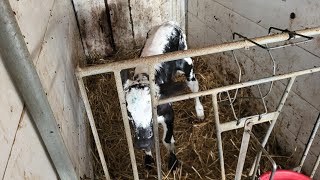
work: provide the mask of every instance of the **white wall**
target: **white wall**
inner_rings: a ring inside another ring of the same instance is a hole
[[[232,0],[193,0],[188,2],[188,40],[190,47],[202,47],[228,41],[232,41],[232,33],[237,32],[248,37],[253,37],[267,35],[267,31],[270,26],[286,29],[294,30],[320,26],[319,1],[304,1],[294,0],[290,1],[284,0],[261,1],[249,0],[242,1]],[[297,162],[300,158],[320,109],[320,95],[319,97],[320,85],[319,81],[320,73],[297,78],[285,107],[280,116],[280,121],[278,124],[278,140],[284,151],[292,152],[296,149],[295,157]],[[320,51],[318,50],[320,45],[320,38],[318,37],[311,43],[297,47],[291,47],[284,49],[274,50],[273,54],[278,64],[277,73],[278,74],[311,68],[320,66]],[[243,80],[251,80],[270,76],[272,72],[272,68],[268,54],[260,48],[256,47],[248,51],[244,50],[235,51],[243,69]],[[234,61],[229,52],[212,55],[213,66],[221,66],[225,70],[235,73],[237,72]],[[268,105],[271,110],[277,105],[287,82],[282,81],[275,84],[273,90],[268,99]],[[317,155],[320,151],[319,143],[320,139],[318,134],[305,165],[305,171],[309,174]],[[296,19],[290,19],[290,15],[293,11],[296,15]]]
[[[89,159],[89,149],[87,126],[84,120],[83,113],[83,109],[74,72],[76,65],[80,62],[84,62],[84,52],[81,43],[76,20],[71,1],[57,0],[35,0],[23,1],[9,0],[15,14],[35,66],[53,111],[62,135],[75,169],[79,176],[90,176],[92,171]],[[14,86],[1,60],[0,65],[0,112],[1,116],[0,127],[0,177],[6,179],[57,179],[56,172],[51,164],[42,144],[32,124],[27,111]]]

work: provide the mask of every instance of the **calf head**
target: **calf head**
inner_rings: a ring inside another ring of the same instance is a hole
[[[152,108],[150,90],[150,85],[147,77],[143,77],[135,81],[127,80],[124,87],[125,91],[125,95],[126,101],[129,120],[131,120],[134,130],[134,141],[135,147],[139,149],[143,149],[148,151],[152,149],[153,143],[153,137],[152,114]]]

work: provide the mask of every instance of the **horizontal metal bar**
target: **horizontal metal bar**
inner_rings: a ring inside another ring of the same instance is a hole
[[[255,85],[269,82],[274,81],[281,80],[289,78],[307,74],[318,72],[320,71],[320,67],[316,67],[318,68],[314,68],[295,72],[282,75],[275,76],[261,79],[257,80],[254,80],[246,82],[226,86],[213,89],[209,90],[192,93],[190,93],[174,97],[159,100],[159,105],[174,102],[180,101],[188,99],[192,99],[196,97],[204,96],[232,90],[251,86]]]
[[[175,60],[184,58],[189,57],[199,56],[216,53],[245,48],[256,46],[256,45],[248,41],[244,40],[229,42],[217,45],[202,48],[198,48],[181,51],[177,51],[164,54],[158,55],[127,60],[114,62],[106,64],[101,65],[97,65],[83,68],[78,68],[77,72],[78,76],[82,77],[94,75],[111,72],[118,70],[124,69],[133,68],[139,65],[144,65],[151,66],[157,63]],[[289,33],[282,33],[280,34],[276,34],[259,37],[250,39],[259,44],[267,44],[285,41],[289,38]],[[320,34],[320,26],[315,28],[305,29],[296,31],[296,33],[307,36],[312,36]],[[295,38],[302,38],[299,36],[295,36]]]
[[[248,117],[246,117],[239,119],[239,125],[237,125],[237,121],[236,120],[234,121],[223,123],[220,124],[220,128],[221,132],[224,132],[236,129],[243,128],[245,124],[245,123],[248,119],[253,125],[262,123],[270,121],[277,115],[280,114],[277,112],[271,112],[273,113],[269,113],[261,115],[256,115]]]

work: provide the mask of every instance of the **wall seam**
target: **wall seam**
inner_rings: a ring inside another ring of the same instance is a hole
[[[80,26],[78,17],[77,12],[75,8],[75,5],[73,0],[71,0],[72,7],[75,17],[78,31],[81,43],[82,49],[86,57],[87,55],[85,53],[84,43],[80,30]],[[77,65],[80,65],[80,61],[79,64]]]
[[[50,9],[50,13],[48,19],[45,32],[44,31],[43,37],[41,43],[40,51],[39,52],[37,56],[37,58],[34,63],[35,68],[36,67],[38,63],[40,55],[43,49],[43,45],[45,41],[45,38],[47,33],[50,20],[52,15],[52,11],[56,0],[54,0]]]
[[[14,144],[15,144],[16,136],[19,129],[20,124],[23,118],[26,111],[25,104],[23,104],[22,112],[21,113],[18,124],[15,131],[14,139],[13,139],[9,154],[6,165],[5,166],[4,172],[3,175],[2,180],[4,180],[4,179],[8,165],[9,161],[11,157],[12,152]]]
[[[112,26],[111,22],[112,24],[111,18],[109,5],[107,1],[108,0],[104,0],[105,3],[106,13],[108,25],[110,31],[110,35],[109,40],[110,38],[110,44],[114,52],[116,49],[116,47],[114,38],[113,33]],[[130,16],[131,18],[131,15]]]
[[[128,6],[129,10],[130,20],[131,27],[133,39],[133,46],[136,47],[136,45],[134,33],[134,28],[132,15],[131,0],[128,0]]]

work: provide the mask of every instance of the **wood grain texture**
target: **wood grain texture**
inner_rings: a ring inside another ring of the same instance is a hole
[[[73,0],[74,5],[79,25],[79,29],[81,34],[82,41],[84,48],[86,56],[90,58],[102,58],[111,55],[113,51],[113,46],[112,37],[107,15],[106,5],[104,0],[93,0],[89,1],[85,0]]]

